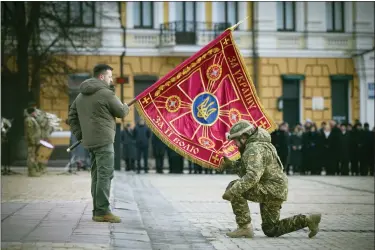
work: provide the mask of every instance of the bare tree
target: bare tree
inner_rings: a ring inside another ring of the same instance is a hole
[[[39,104],[41,85],[44,96],[54,98],[53,92],[67,91],[67,75],[73,73],[77,70],[76,65],[69,64],[69,56],[75,52],[94,52],[101,46],[101,29],[94,26],[97,16],[96,2],[1,2],[2,19],[1,36],[2,78],[2,112],[3,116],[14,119],[13,135],[11,138],[17,142],[23,134],[23,111],[31,99]],[[105,17],[99,14],[100,18]]]

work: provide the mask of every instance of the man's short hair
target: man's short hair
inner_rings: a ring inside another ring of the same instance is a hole
[[[104,74],[107,70],[109,70],[113,71],[113,68],[106,64],[99,64],[95,66],[93,70],[93,75],[94,77],[98,77],[100,74]]]

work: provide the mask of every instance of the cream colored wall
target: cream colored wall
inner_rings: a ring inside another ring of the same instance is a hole
[[[282,95],[282,83],[281,74],[296,74],[305,75],[305,80],[301,81],[302,86],[302,99],[304,110],[302,120],[309,118],[313,120],[318,124],[324,121],[331,119],[332,114],[331,105],[331,98],[330,75],[339,75],[337,74],[353,75],[353,81],[351,81],[351,89],[350,108],[352,120],[359,119],[359,91],[358,78],[355,72],[352,59],[299,58],[260,58],[260,69],[259,84],[260,88],[258,93],[264,106],[277,123],[282,122],[282,112],[277,110],[277,98]],[[325,110],[319,111],[312,110],[312,96],[323,96]]]

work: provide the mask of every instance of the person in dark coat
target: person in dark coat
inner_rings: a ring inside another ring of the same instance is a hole
[[[302,162],[301,169],[300,171],[301,175],[307,174],[310,171],[312,175],[320,175],[321,173],[321,169],[318,158],[319,152],[318,146],[319,134],[317,131],[316,125],[311,123],[312,122],[306,122],[305,127],[305,132],[303,133],[302,140]]]
[[[157,174],[158,173],[163,173],[164,157],[166,149],[166,145],[154,134],[153,133],[151,140],[152,145],[153,149],[153,153],[155,158],[155,162],[156,166],[155,166]]]
[[[149,140],[151,136],[151,132],[150,130],[145,124],[144,120],[141,118],[138,123],[134,129],[134,136],[136,141],[137,153],[137,172],[139,175],[141,168],[141,158],[143,155],[144,165],[144,169],[145,173],[148,173],[148,158]]]
[[[353,128],[352,124],[348,123],[347,126],[346,131],[347,129],[348,134],[349,133],[351,132]]]
[[[290,163],[293,167],[293,173],[295,173],[301,170],[302,158],[302,145],[303,129],[301,125],[296,125],[294,131],[290,137],[290,153],[291,151],[290,158]],[[287,171],[287,174],[289,174],[289,171]]]
[[[213,174],[213,169],[204,168],[205,175],[206,174]]]
[[[285,169],[287,167],[288,153],[288,146],[289,136],[287,130],[287,123],[283,122],[285,123],[280,124],[279,129],[278,129],[271,134],[271,139],[272,143],[275,147],[282,163]]]
[[[363,147],[360,153],[360,172],[362,176],[367,176],[369,172],[370,169],[373,169],[373,166],[369,166],[371,165],[372,158],[374,157],[373,142],[374,136],[372,131],[370,131],[369,125],[368,123],[364,123],[364,129],[362,132],[362,136],[361,138]],[[373,175],[372,172],[371,175]]]
[[[362,144],[361,140],[362,136],[362,127],[361,123],[357,122],[354,126],[350,134],[350,149],[351,155],[350,153],[351,170],[351,174],[354,175],[358,175],[359,173],[359,163],[360,153],[362,148]]]
[[[190,175],[191,173],[198,174],[202,174],[203,168],[199,165],[190,161],[188,161],[189,173]]]
[[[134,136],[133,129],[131,128],[131,124],[128,123],[125,129],[121,132],[122,152],[122,157],[125,162],[125,170],[128,171],[134,171],[135,169],[135,160],[137,156],[136,145],[135,137]]]
[[[339,155],[339,159],[340,165],[341,175],[349,175],[349,171],[350,151],[350,134],[347,130],[347,126],[345,124],[341,124],[340,126],[341,132],[340,136]]]
[[[337,175],[340,175],[340,146],[341,130],[337,122],[333,120],[332,119],[329,123],[331,129],[332,145],[332,162],[333,166],[332,167]]]
[[[172,173],[179,174],[183,173],[183,170],[184,158],[179,154],[170,148],[168,147],[167,151],[169,164],[169,173]]]
[[[336,168],[334,164],[335,163],[334,150],[334,135],[329,124],[326,124],[326,125],[323,130],[323,132],[320,132],[319,146],[320,156],[321,154],[320,160],[321,158],[320,165],[325,168],[326,174],[327,175],[335,175]]]
[[[327,124],[324,120],[321,124],[321,126],[318,131],[319,133],[323,133],[324,129]]]

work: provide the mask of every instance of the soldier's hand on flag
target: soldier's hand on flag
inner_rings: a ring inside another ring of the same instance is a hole
[[[230,159],[225,156],[224,156],[223,160],[220,165],[219,168],[219,169],[224,170],[226,168],[231,166],[232,162]]]

